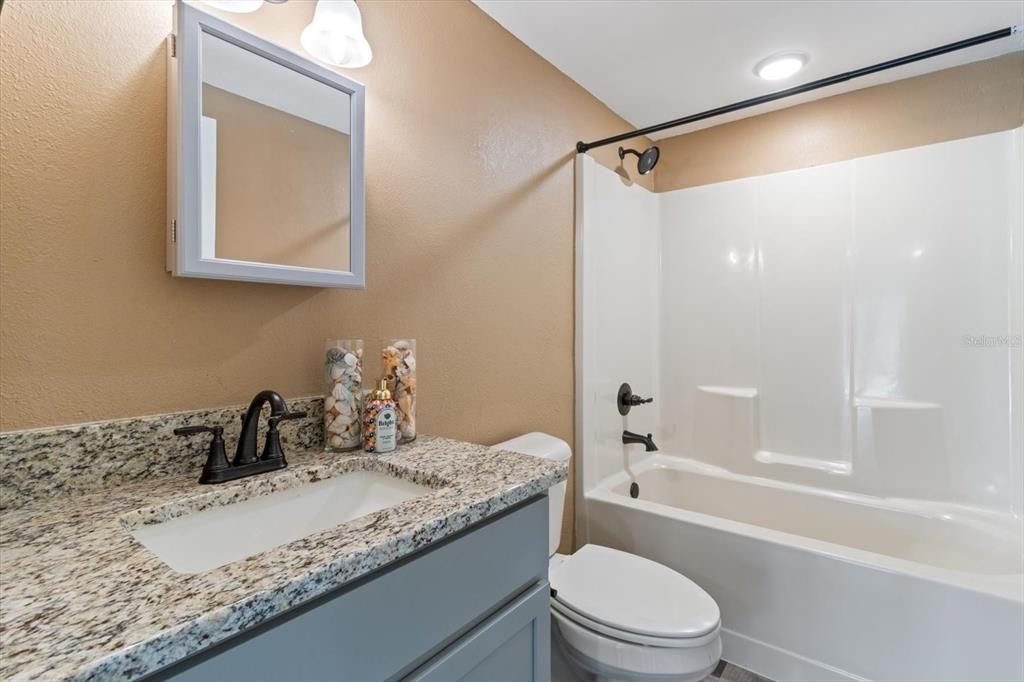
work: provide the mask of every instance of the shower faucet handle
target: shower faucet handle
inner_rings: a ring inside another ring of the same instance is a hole
[[[617,404],[619,413],[624,416],[628,414],[632,407],[652,403],[655,398],[644,398],[633,393],[629,383],[623,383],[619,389],[617,397]]]

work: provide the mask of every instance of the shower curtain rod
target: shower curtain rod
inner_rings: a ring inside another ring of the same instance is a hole
[[[741,101],[633,131],[590,142],[577,141],[576,153],[584,153],[593,148],[611,144],[722,115],[833,85],[893,68],[988,42],[1010,36],[1023,30],[1021,25],[1015,25],[930,49],[855,70],[820,79],[779,91]]]

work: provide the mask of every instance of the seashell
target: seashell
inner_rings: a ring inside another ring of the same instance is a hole
[[[331,435],[328,442],[329,442],[330,447],[339,448],[344,446],[344,441],[342,437],[335,435]]]
[[[407,367],[411,371],[415,370],[416,364],[415,358],[411,353],[405,357],[404,362]]]
[[[332,364],[330,367],[330,375],[332,380],[335,381],[339,380],[344,374],[344,369],[342,365],[338,364]]]
[[[398,340],[393,343],[393,347],[399,350],[408,350],[410,347],[410,343],[406,340]]]
[[[344,402],[350,400],[352,393],[343,383],[336,383],[332,389],[331,394],[338,402]]]
[[[337,399],[332,395],[326,395],[324,402],[324,407],[325,411],[330,411],[334,404]]]
[[[355,354],[351,353],[347,353],[344,358],[344,362],[349,368],[353,368],[358,364],[358,359]]]

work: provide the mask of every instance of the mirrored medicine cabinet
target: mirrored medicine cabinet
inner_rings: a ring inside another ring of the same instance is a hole
[[[167,270],[178,276],[326,287],[365,287],[364,141],[364,89],[363,85],[179,0],[175,7],[175,27],[169,43]]]

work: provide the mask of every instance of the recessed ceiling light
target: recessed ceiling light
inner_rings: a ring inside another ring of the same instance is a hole
[[[754,69],[754,73],[762,79],[772,81],[785,79],[797,73],[805,66],[809,59],[805,53],[799,52],[786,52],[769,57],[758,62]]]

